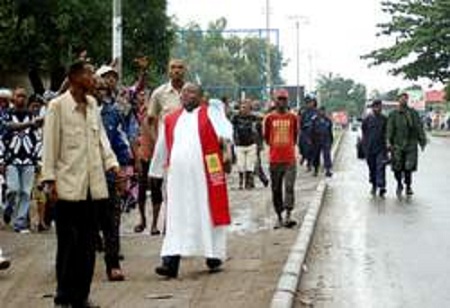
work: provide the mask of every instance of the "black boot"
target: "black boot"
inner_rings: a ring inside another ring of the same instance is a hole
[[[169,278],[177,278],[179,269],[180,261],[180,256],[167,256],[163,257],[163,264],[155,269],[156,274]]]
[[[221,267],[223,263],[220,259],[216,258],[207,258],[206,260],[206,264],[209,269],[210,273],[213,273],[221,271]]]

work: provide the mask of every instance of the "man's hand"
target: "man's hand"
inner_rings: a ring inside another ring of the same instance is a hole
[[[55,181],[48,181],[44,183],[44,188],[47,194],[48,194],[49,200],[52,204],[56,203],[56,202],[58,198],[56,183]]]

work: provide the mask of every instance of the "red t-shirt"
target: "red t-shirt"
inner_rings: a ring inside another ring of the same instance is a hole
[[[275,111],[266,116],[264,123],[264,137],[270,148],[269,157],[270,163],[296,163],[295,151],[295,147],[298,134],[298,120],[296,115],[290,112],[282,113]]]

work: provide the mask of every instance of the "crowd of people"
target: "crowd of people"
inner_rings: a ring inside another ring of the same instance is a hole
[[[258,177],[264,187],[271,186],[276,223],[275,228],[293,227],[296,223],[292,216],[295,203],[295,186],[298,156],[305,162],[308,170],[318,177],[322,155],[326,176],[333,175],[330,151],[333,140],[332,124],[323,108],[318,109],[315,97],[307,97],[307,108],[299,112],[289,109],[289,93],[283,89],[274,90],[272,103],[266,111],[250,99],[244,99],[231,109],[227,99],[206,99],[199,85],[185,81],[186,65],[182,60],[171,60],[168,67],[169,81],[151,91],[147,84],[148,59],[138,58],[139,75],[135,84],[129,87],[119,85],[119,74],[113,65],[102,65],[96,68],[86,58],[80,58],[69,67],[67,77],[58,93],[29,94],[25,87],[0,90],[0,164],[3,221],[18,233],[45,232],[54,225],[57,240],[56,267],[57,284],[55,302],[57,306],[92,307],[89,297],[96,251],[103,251],[106,275],[109,281],[121,281],[126,278],[121,268],[120,229],[122,213],[138,207],[138,223],[133,230],[139,234],[148,228],[153,236],[165,233],[161,252],[162,264],[154,270],[164,277],[177,277],[181,257],[202,256],[211,272],[219,271],[226,256],[226,227],[231,222],[227,184],[227,175],[235,163],[239,179],[239,189],[252,190],[255,186],[254,176]],[[163,201],[166,206],[163,229],[159,230],[158,221]],[[152,207],[151,224],[147,224],[147,201],[148,191]],[[0,269],[8,268],[11,262],[0,253]],[[263,165],[266,144],[268,148],[269,177]]]

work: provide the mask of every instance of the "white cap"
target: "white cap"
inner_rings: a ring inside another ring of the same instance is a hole
[[[0,98],[2,98],[11,99],[12,97],[12,91],[8,89],[4,88],[1,88],[0,91]]]
[[[95,74],[100,77],[108,73],[113,72],[116,74],[118,74],[118,73],[113,67],[106,65],[102,65],[96,72]]]

